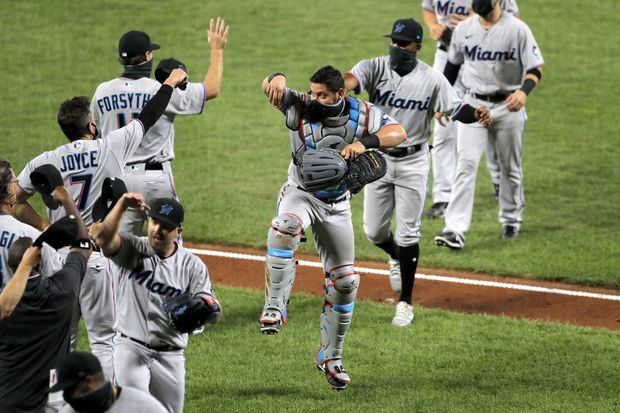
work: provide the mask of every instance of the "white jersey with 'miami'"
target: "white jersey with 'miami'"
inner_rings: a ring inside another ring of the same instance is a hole
[[[439,24],[444,25],[453,30],[454,28],[450,21],[452,14],[464,15],[465,16],[470,14],[472,4],[472,0],[422,0],[422,8],[426,10],[433,11],[436,15],[438,25]],[[514,15],[519,15],[519,10],[515,0],[500,0],[500,5],[503,10]]]
[[[134,79],[120,77],[100,84],[95,91],[91,104],[91,110],[95,120],[103,136],[115,129],[123,127],[139,114],[144,106],[162,85],[155,80],[145,77]],[[147,133],[142,143],[129,159],[128,164],[147,162],[148,163],[160,163],[174,159],[174,119],[176,115],[189,115],[200,114],[203,110],[207,91],[202,83],[189,83],[185,91],[175,88],[164,113]]]
[[[358,62],[350,72],[358,80],[360,88],[366,90],[372,103],[380,107],[387,114],[397,120],[407,133],[407,140],[398,146],[403,147],[424,143],[428,141],[431,131],[430,126],[435,112],[453,114],[457,113],[463,103],[462,99],[442,74],[425,63],[418,60],[417,64],[413,71],[402,77],[391,69],[389,56],[383,56]]]
[[[115,272],[118,276],[117,313],[115,329],[125,335],[153,347],[168,345],[185,349],[188,341],[187,334],[181,334],[169,323],[161,309],[161,304],[178,294],[189,291],[195,294],[207,294],[214,295],[206,266],[198,257],[179,245],[173,255],[164,259],[160,258],[150,246],[147,237],[140,237],[127,233],[120,233],[122,240],[121,249],[110,258],[116,266]]]
[[[33,159],[27,164],[18,177],[18,183],[25,192],[33,194],[35,189],[30,179],[31,172],[38,167],[45,164],[53,164],[60,172],[64,182],[64,186],[71,195],[79,211],[87,226],[92,224],[92,211],[95,201],[100,197],[103,182],[106,177],[120,177],[129,157],[136,149],[140,143],[144,134],[143,124],[138,120],[130,122],[127,126],[108,133],[103,139],[89,140],[79,140],[65,144],[51,151],[45,152]],[[48,218],[52,223],[66,215],[64,208],[60,207],[55,210],[48,210]]]
[[[463,65],[460,70],[462,82],[468,92],[484,95],[492,95],[498,93],[509,94],[521,87],[526,71],[545,64],[537,43],[530,29],[524,22],[509,14],[504,12],[499,21],[487,30],[482,26],[478,15],[473,16],[458,25],[455,29],[449,51],[448,59],[451,64]]]

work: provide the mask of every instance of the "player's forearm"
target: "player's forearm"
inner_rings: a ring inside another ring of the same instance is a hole
[[[27,200],[26,202],[17,202],[12,206],[13,213],[18,220],[22,222],[32,226],[38,230],[43,231],[50,226],[50,222],[37,213]]]
[[[543,67],[541,66],[528,70],[525,77],[521,88],[519,89],[527,95],[534,89],[534,87],[538,85],[542,76]]]
[[[451,85],[454,85],[457,79],[459,71],[460,71],[461,65],[456,65],[448,61],[445,66],[443,74],[445,74],[444,75]]]
[[[345,89],[346,92],[353,91],[357,94],[360,94],[359,81],[352,73],[348,72],[344,75]]]
[[[117,236],[123,214],[126,209],[121,198],[108,214],[100,226],[96,239],[96,243],[103,251],[104,255],[111,255],[115,254],[120,246],[120,242],[117,238]]]
[[[209,70],[207,72],[204,79],[204,85],[206,92],[206,100],[214,99],[219,96],[223,77],[223,49],[211,49],[210,62]]]
[[[423,8],[422,11],[423,20],[430,31],[436,24],[437,26],[437,17],[435,12]]]
[[[388,148],[396,146],[405,141],[407,137],[405,130],[399,124],[395,124],[385,126],[375,134],[379,139],[379,147],[384,148]]]
[[[76,217],[76,221],[78,225],[78,229],[77,238],[81,240],[88,238],[88,230],[82,217],[75,204],[75,203],[66,189],[62,187],[60,187],[55,190],[57,191],[62,190],[63,192],[62,196],[59,196],[58,199],[61,204],[64,208],[67,215],[72,215]]]
[[[21,299],[25,290],[28,278],[35,264],[27,261],[23,259],[13,276],[6,285],[0,294],[0,319],[4,319],[10,315]]]
[[[166,107],[168,104],[174,88],[168,84],[163,84],[158,91],[149,101],[144,107],[138,117],[138,119],[143,125],[145,133],[156,123],[164,112]]]

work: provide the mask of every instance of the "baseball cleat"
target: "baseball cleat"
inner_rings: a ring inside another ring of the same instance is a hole
[[[281,328],[282,324],[286,322],[286,316],[283,317],[281,312],[277,309],[273,308],[266,308],[263,312],[259,321],[260,332],[264,334],[274,335],[278,334]]]
[[[443,218],[448,204],[447,202],[435,202],[427,212],[426,214],[427,218],[432,219],[436,219]]]
[[[437,235],[434,239],[435,244],[438,246],[446,246],[452,249],[459,250],[464,247],[464,239],[459,235],[453,232],[448,231],[444,231],[443,233]]]
[[[317,368],[324,373],[328,383],[334,390],[339,391],[344,390],[351,380],[350,377],[343,368],[341,359],[333,359],[329,360],[325,360],[324,362],[317,364]]]
[[[397,304],[396,313],[391,323],[393,326],[400,327],[405,327],[410,326],[414,318],[413,306],[403,301],[402,301]]]
[[[507,225],[503,227],[501,238],[506,239],[510,239],[519,237],[520,233],[519,234],[519,229],[515,226],[509,225]]]
[[[400,264],[398,260],[390,258],[388,261],[389,267],[389,278],[391,289],[395,292],[400,292],[402,288],[402,280],[401,275]]]

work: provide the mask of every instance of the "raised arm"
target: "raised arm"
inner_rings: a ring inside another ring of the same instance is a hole
[[[164,82],[156,94],[152,97],[139,114],[138,119],[143,125],[145,134],[159,119],[164,112],[168,104],[174,88],[178,85],[184,82],[187,78],[187,73],[183,70],[178,68],[171,71],[169,76]]]
[[[423,19],[429,30],[431,39],[437,41],[440,39],[444,32],[447,28],[446,26],[438,23],[436,14],[434,11],[423,8],[422,11]]]
[[[28,279],[32,271],[40,261],[41,248],[37,247],[30,247],[25,252],[17,269],[12,277],[0,293],[0,320],[7,318],[13,311],[23,296]]]
[[[55,188],[51,195],[55,201],[60,203],[64,208],[67,214],[68,215],[72,215],[76,217],[76,222],[78,226],[78,232],[76,238],[76,242],[87,241],[89,237],[88,234],[88,230],[83,219],[69,193],[64,187],[60,186]],[[89,258],[92,251],[90,247],[90,242],[87,242],[88,247],[82,246],[81,247],[77,245],[71,248],[70,252],[76,252],[82,255],[87,259]]]
[[[274,108],[280,109],[282,105],[282,101],[286,90],[286,76],[279,72],[275,72],[265,78],[262,83],[262,89],[266,96],[267,96],[270,103]]]
[[[125,210],[130,207],[136,208],[142,211],[146,211],[148,207],[142,195],[138,193],[125,193],[118,201],[112,210],[108,214],[101,225],[96,238],[96,242],[106,256],[111,256],[116,254],[119,250],[121,246],[121,238],[118,232],[122,216]]]
[[[219,96],[222,82],[223,72],[223,50],[226,45],[228,37],[229,29],[222,18],[218,17],[216,22],[212,19],[210,19],[208,38],[211,50],[210,55],[210,63],[208,71],[205,76],[203,83],[206,91],[206,100],[214,99]]]
[[[345,92],[348,92],[353,91],[357,94],[361,93],[360,92],[359,82],[357,78],[352,74],[350,72],[346,72],[344,76],[345,86]]]
[[[14,184],[16,195],[16,201],[12,208],[13,213],[18,220],[32,226],[42,232],[46,230],[51,224],[48,219],[41,216],[32,206],[29,202],[29,197],[31,196],[18,185]]]

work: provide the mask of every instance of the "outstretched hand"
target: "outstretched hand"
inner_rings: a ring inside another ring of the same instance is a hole
[[[229,28],[225,23],[224,19],[218,16],[216,22],[214,22],[213,18],[210,19],[208,37],[208,42],[212,49],[224,49],[227,43]]]
[[[281,108],[283,98],[285,93],[286,87],[286,77],[280,75],[276,75],[269,83],[266,88],[265,92],[271,105],[276,108]]]

